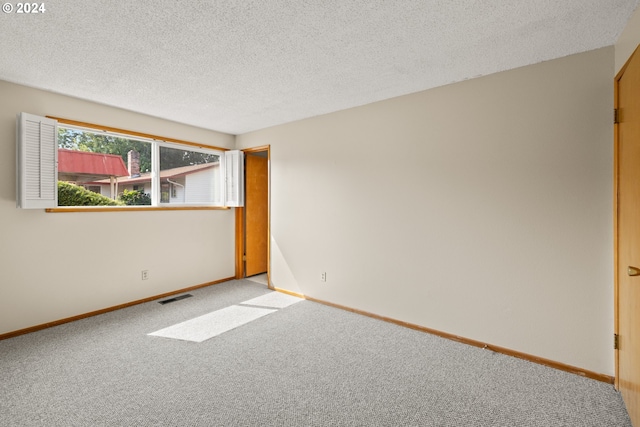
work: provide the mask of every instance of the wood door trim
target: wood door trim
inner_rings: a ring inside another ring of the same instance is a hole
[[[240,279],[244,277],[244,262],[243,258],[244,254],[244,223],[243,219],[244,215],[244,207],[235,207],[235,242],[236,240],[235,249],[235,279]]]
[[[267,151],[267,158],[270,159],[270,145],[263,145],[265,146],[261,146],[244,149],[242,150],[245,154],[248,153],[253,153]]]
[[[270,242],[271,236],[270,226],[271,222],[271,204],[270,191],[271,187],[270,182],[271,175],[270,158],[270,144],[261,146],[242,149],[245,154],[250,153],[262,152],[267,151],[268,169],[268,194],[267,225],[267,231],[268,235],[267,242],[267,281],[269,289],[274,289],[271,282],[271,246]],[[245,230],[243,218],[244,216],[244,208],[236,208],[235,222],[236,257],[236,279],[240,279],[244,277],[245,272],[243,259],[244,251],[244,244]]]
[[[619,123],[615,122],[614,123],[614,158],[613,171],[614,175],[613,184],[613,227],[614,231],[613,236],[614,252],[613,256],[614,270],[614,334],[619,335],[619,250],[619,225],[618,221],[619,215],[619,153],[620,149],[619,144]],[[614,108],[619,109],[619,83],[630,62],[640,49],[639,45],[630,56],[615,77],[614,82]],[[619,391],[619,351],[614,348],[614,358],[615,368],[614,387]],[[618,121],[619,122],[622,112],[618,111]]]
[[[618,286],[619,282],[618,271],[618,265],[619,261],[618,254],[618,231],[619,175],[619,127],[618,123],[614,123],[614,158],[613,171],[614,175],[613,184],[613,238],[614,252],[613,256],[614,272],[614,334],[619,334],[618,299]],[[619,391],[619,351],[614,348],[614,363],[615,367],[614,386]],[[626,63],[614,80],[614,108],[618,109],[618,89],[619,81],[626,67]]]

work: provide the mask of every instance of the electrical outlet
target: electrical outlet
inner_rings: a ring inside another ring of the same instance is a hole
[[[321,280],[322,282],[326,282],[327,278],[327,276],[326,272],[322,272],[321,275]]]
[[[144,280],[148,280],[149,278],[149,271],[147,270],[142,270],[141,275],[141,279]]]

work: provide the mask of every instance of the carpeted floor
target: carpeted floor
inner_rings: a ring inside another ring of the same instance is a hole
[[[242,279],[190,292],[194,297],[163,305],[151,302],[0,342],[0,426],[595,426],[631,426],[619,394],[610,385],[469,346],[304,300],[199,343],[147,335],[151,332],[271,293],[264,285]]]

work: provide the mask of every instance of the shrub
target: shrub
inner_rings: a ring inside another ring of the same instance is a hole
[[[138,190],[129,190],[125,189],[121,195],[119,196],[119,200],[123,203],[127,205],[151,205],[151,197],[150,195]]]
[[[105,196],[95,193],[77,185],[62,181],[58,181],[58,206],[121,206],[123,203],[111,199]]]

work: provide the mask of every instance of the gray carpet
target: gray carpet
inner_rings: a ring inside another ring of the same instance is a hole
[[[0,426],[592,426],[631,426],[619,394],[610,385],[469,346],[304,300],[200,343],[150,337],[147,333],[272,292],[263,286],[246,280],[234,281],[191,292],[194,297],[163,305],[152,302],[0,342]]]

